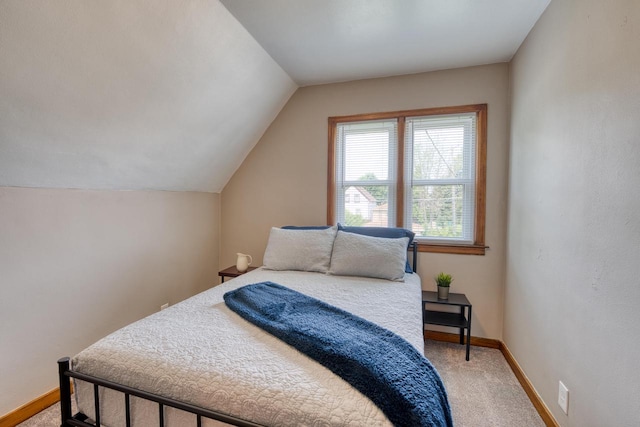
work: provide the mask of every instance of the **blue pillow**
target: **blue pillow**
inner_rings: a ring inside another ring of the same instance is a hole
[[[410,230],[402,228],[376,227],[342,226],[344,225],[338,223],[338,230],[348,232],[375,237],[388,238],[398,238],[409,237],[407,248],[408,249],[412,243],[415,236],[415,233]],[[414,273],[407,259],[405,267],[405,273]]]
[[[299,230],[322,230],[327,229],[332,227],[330,226],[295,226],[290,225],[281,227],[282,229]]]

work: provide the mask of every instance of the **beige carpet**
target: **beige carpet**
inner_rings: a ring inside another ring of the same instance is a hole
[[[428,340],[425,344],[425,353],[439,372],[447,389],[452,409],[455,427],[544,427],[544,424],[499,350],[472,346],[470,361],[465,361],[465,347],[458,344],[445,343]],[[59,407],[55,405],[19,425],[21,427],[56,427],[60,425]]]
[[[457,427],[544,427],[545,425],[506,361],[500,350],[471,346],[470,361],[465,361],[465,346],[457,344],[439,342],[428,340],[425,344],[425,354],[440,373],[448,393],[455,425]]]

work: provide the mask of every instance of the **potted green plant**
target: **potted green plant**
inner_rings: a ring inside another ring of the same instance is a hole
[[[436,276],[435,279],[438,289],[438,299],[442,299],[444,300],[448,299],[450,285],[453,279],[451,275],[442,272]]]

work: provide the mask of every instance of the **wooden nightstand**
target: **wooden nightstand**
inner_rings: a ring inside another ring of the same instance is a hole
[[[219,271],[218,275],[221,277],[221,283],[224,283],[226,277],[234,278],[251,271],[259,267],[252,267],[250,266],[246,272],[242,272],[238,271],[235,265],[227,268],[223,270]]]

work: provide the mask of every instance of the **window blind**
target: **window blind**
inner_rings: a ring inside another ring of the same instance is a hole
[[[435,241],[455,241],[466,244],[474,242],[475,199],[476,113],[439,116],[408,117],[405,122],[405,169],[404,173],[405,191],[405,226],[415,232],[417,238],[428,238]]]
[[[397,177],[397,119],[341,123],[336,125],[336,182],[335,201],[337,222],[347,225],[368,226],[395,226],[395,197]]]

